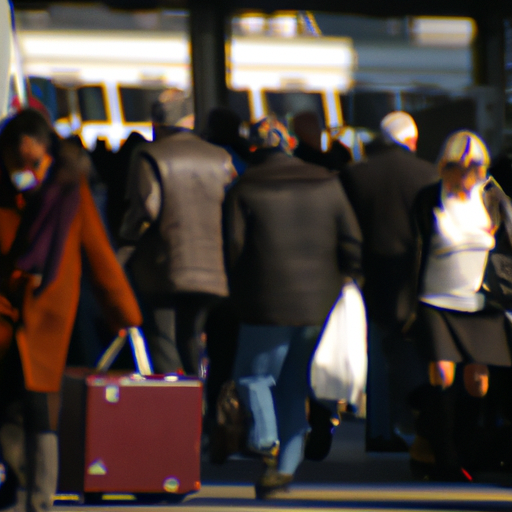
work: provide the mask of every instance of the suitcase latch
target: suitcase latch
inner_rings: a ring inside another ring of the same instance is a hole
[[[119,387],[116,385],[107,385],[105,389],[105,398],[107,402],[112,403],[117,403],[119,400]]]

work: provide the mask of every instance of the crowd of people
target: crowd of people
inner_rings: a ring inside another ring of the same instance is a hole
[[[5,477],[0,486],[0,507],[12,506],[18,485],[25,490],[23,510],[37,512],[50,509],[57,484],[57,443],[59,394],[63,372],[71,357],[82,364],[94,364],[111,337],[129,327],[142,326],[155,372],[194,375],[206,381],[204,430],[218,458],[217,404],[225,384],[232,381],[246,414],[244,451],[262,459],[263,469],[255,483],[256,498],[267,499],[287,489],[304,457],[321,461],[329,450],[338,404],[316,400],[309,385],[308,368],[323,325],[345,282],[355,282],[362,290],[368,317],[368,370],[365,448],[369,451],[409,451],[414,476],[443,481],[471,481],[473,471],[498,468],[509,470],[512,463],[512,401],[509,392],[511,357],[511,304],[512,204],[496,180],[489,176],[490,156],[480,136],[464,129],[448,136],[436,165],[415,156],[419,130],[407,112],[391,112],[381,122],[380,131],[361,162],[351,162],[351,151],[337,140],[322,148],[322,128],[314,112],[299,112],[288,129],[272,115],[252,124],[247,137],[241,135],[242,120],[228,108],[214,108],[202,135],[181,126],[179,120],[190,114],[189,98],[175,91],[160,98],[152,107],[154,139],[149,142],[134,133],[116,155],[99,146],[89,154],[77,140],[61,140],[41,112],[27,108],[2,121],[0,132],[0,442]],[[81,325],[101,322],[94,336],[81,336]],[[489,450],[489,437],[504,439],[499,454]],[[90,304],[98,299],[100,315]]]

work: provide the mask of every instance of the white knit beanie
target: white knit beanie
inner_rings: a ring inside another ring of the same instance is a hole
[[[386,141],[403,145],[406,145],[407,140],[413,138],[417,138],[418,132],[416,124],[413,118],[408,113],[401,111],[395,111],[386,115],[382,120],[380,126],[382,134]]]

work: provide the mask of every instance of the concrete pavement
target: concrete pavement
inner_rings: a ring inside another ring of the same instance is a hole
[[[260,461],[235,456],[222,465],[212,465],[205,454],[202,461],[202,487],[199,492],[188,496],[180,503],[170,505],[161,503],[147,505],[139,503],[129,496],[109,495],[100,505],[81,505],[77,502],[57,501],[56,509],[60,512],[82,512],[96,510],[104,512],[182,511],[224,512],[229,510],[254,512],[280,510],[307,511],[356,511],[360,512],[411,511],[512,511],[512,488],[508,487],[508,477],[498,482],[491,476],[482,476],[475,484],[445,484],[413,481],[408,465],[408,455],[404,453],[366,453],[364,449],[364,420],[343,421],[336,431],[331,452],[323,462],[305,461],[300,468],[289,492],[278,500],[255,501],[253,484],[261,469]]]

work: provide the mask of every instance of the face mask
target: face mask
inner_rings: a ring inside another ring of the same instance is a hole
[[[9,175],[14,186],[19,192],[23,192],[31,189],[37,186],[39,182],[34,174],[32,170],[25,170],[13,172]]]
[[[20,192],[24,192],[32,189],[38,186],[46,178],[47,172],[53,161],[50,155],[47,154],[42,156],[39,160],[34,162],[32,166],[23,170],[15,171],[10,173],[11,180],[16,189]]]

